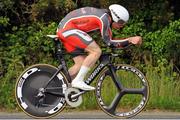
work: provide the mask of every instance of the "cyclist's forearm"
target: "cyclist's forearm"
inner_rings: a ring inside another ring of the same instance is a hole
[[[110,40],[110,42],[111,46],[120,47],[125,47],[129,45],[129,39],[127,37],[126,39],[122,39]]]

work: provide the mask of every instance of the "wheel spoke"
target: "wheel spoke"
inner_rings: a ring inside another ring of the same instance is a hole
[[[118,78],[117,78],[113,80],[115,84],[115,85],[119,91],[123,88],[123,87],[119,80],[116,80],[120,78]]]
[[[126,89],[128,88],[124,89],[125,94],[140,94],[144,95],[146,89],[144,88],[146,87],[140,89],[134,88],[130,88]]]
[[[121,99],[124,94],[125,93],[119,92],[121,93],[117,93],[111,104],[108,108],[107,110],[111,113],[114,113]]]

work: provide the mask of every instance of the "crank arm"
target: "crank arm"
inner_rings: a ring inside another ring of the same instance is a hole
[[[81,95],[85,93],[87,91],[82,91],[82,92],[72,95],[71,98],[72,99],[76,98]]]

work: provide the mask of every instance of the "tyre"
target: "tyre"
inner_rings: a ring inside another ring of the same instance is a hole
[[[54,116],[64,108],[66,104],[65,100],[64,93],[67,88],[67,80],[65,76],[62,72],[60,72],[53,78],[51,82],[48,81],[50,80],[50,79],[54,74],[57,70],[57,68],[53,66],[46,64],[37,64],[28,68],[21,74],[17,80],[17,82],[15,88],[15,94],[16,100],[20,108],[28,115],[35,118],[48,118]]]
[[[97,83],[96,95],[96,99],[100,107],[104,112],[113,117],[118,118],[129,118],[134,116],[141,112],[146,105],[148,101],[149,97],[149,85],[147,80],[143,74],[143,73],[138,70],[138,69],[134,67],[129,65],[118,64],[113,66],[113,70],[115,74],[115,76],[112,75],[112,71],[107,67],[103,69],[99,76]]]

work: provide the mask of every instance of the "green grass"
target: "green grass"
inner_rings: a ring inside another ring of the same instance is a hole
[[[180,75],[172,71],[172,67],[170,66],[166,67],[160,66],[162,67],[156,67],[148,66],[146,69],[147,72],[145,73],[147,80],[148,78],[150,89],[150,94],[149,101],[146,107],[146,109],[163,109],[176,111],[180,111]],[[102,97],[105,101],[104,102],[108,104],[110,104],[112,100],[112,99],[116,94],[117,90],[112,81],[108,77],[104,79],[107,82],[104,82],[103,87]],[[83,103],[80,108],[83,109],[96,109],[98,108],[98,104],[96,102],[95,96],[93,92],[91,92],[84,95],[83,96]],[[123,79],[121,82],[128,88],[129,87],[130,88],[134,87],[135,88],[139,88],[139,84],[141,84],[136,81],[136,77],[131,74],[127,74],[123,71],[122,71],[118,73]],[[125,95],[122,99],[120,104],[120,108],[125,109],[134,106],[138,103],[141,98],[141,96],[131,95]]]
[[[149,101],[146,107],[146,109],[163,109],[176,111],[180,111],[180,75],[177,73],[173,72],[172,67],[170,66],[162,67],[164,66],[157,67],[153,67],[150,65],[145,67],[145,74],[149,82],[150,88],[150,96]],[[0,85],[1,89],[0,91],[1,95],[0,100],[0,107],[4,109],[14,110],[17,109],[17,105],[15,101],[14,94],[14,87],[15,83],[14,76],[14,72],[11,73],[13,74],[8,76],[10,77],[6,77],[2,79],[1,78]],[[104,83],[103,82],[102,98],[103,96],[105,104],[110,104],[117,92],[117,90],[114,84],[110,79],[112,79],[110,77],[106,77]],[[98,104],[97,104],[94,92],[89,92],[83,95],[83,102],[82,104],[78,109],[82,110],[99,109]],[[119,109],[124,109],[129,108],[136,105],[136,103],[138,103],[141,98],[141,96],[129,95],[125,95],[119,105]],[[117,73],[119,74],[117,75],[121,76],[123,85],[130,88],[133,87],[139,88],[138,84],[140,84],[136,81],[136,77],[129,73],[127,74],[123,71]],[[95,81],[91,84],[94,86],[96,85],[96,81]]]
[[[148,106],[148,108],[169,109],[180,111],[180,77],[177,75],[173,75],[175,74],[170,68],[172,67],[167,67],[155,68],[150,67],[147,69],[149,69],[146,75],[149,80],[150,85],[151,89],[150,98]]]

